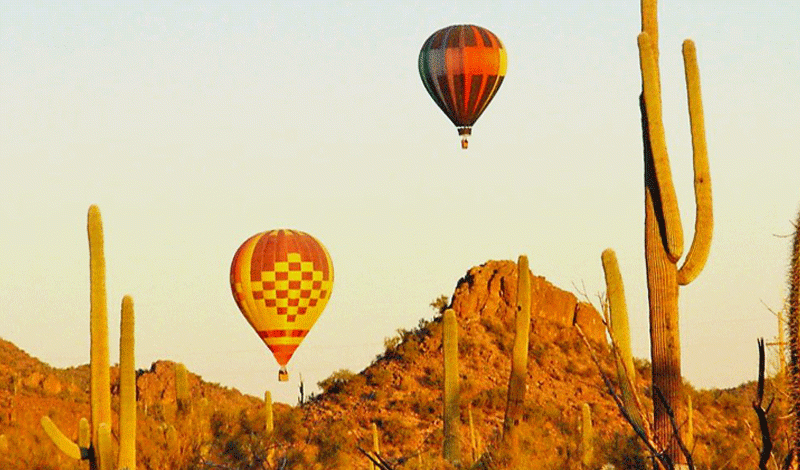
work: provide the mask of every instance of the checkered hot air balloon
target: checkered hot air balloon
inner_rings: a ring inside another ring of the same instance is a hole
[[[418,66],[422,81],[430,96],[455,125],[462,138],[462,148],[467,148],[472,126],[485,109],[499,88],[505,76],[507,61],[504,46],[494,34],[486,29],[473,25],[453,25],[437,31],[426,40],[420,52]]]
[[[270,350],[280,366],[279,381],[288,381],[287,363],[323,311],[330,297],[333,281],[333,266],[328,252],[320,242],[306,233],[294,230],[279,229],[256,234],[244,242],[237,251],[232,261],[230,279],[233,296],[241,312]]]

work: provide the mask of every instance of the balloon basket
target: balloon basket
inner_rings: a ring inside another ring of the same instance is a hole
[[[285,367],[281,367],[278,374],[278,378],[279,382],[287,382],[288,380],[288,372],[286,368]]]
[[[459,127],[458,132],[461,137],[461,148],[464,149],[468,149],[468,139],[471,134],[471,127]]]

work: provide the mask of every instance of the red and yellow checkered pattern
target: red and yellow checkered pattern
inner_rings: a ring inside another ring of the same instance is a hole
[[[237,251],[231,266],[231,284],[234,297],[242,313],[272,352],[279,364],[284,367],[322,312],[330,296],[333,282],[333,266],[327,250],[313,237],[301,231],[281,229],[257,234],[245,241]]]

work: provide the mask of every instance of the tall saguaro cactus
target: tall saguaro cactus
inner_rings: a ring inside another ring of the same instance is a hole
[[[528,260],[524,254],[518,257],[518,280],[515,319],[515,333],[512,351],[511,371],[508,385],[507,404],[504,422],[504,438],[514,443],[516,430],[522,418],[527,375],[531,306],[531,284]]]
[[[191,406],[191,402],[188,381],[188,372],[184,364],[180,363],[175,363],[174,367],[175,377],[175,386],[177,409],[177,415],[184,416],[190,412]]]
[[[793,242],[790,271],[788,276],[789,284],[788,315],[790,358],[788,372],[788,384],[790,400],[791,430],[791,436],[789,453],[791,460],[788,470],[800,470],[800,213],[795,225],[796,230]]]
[[[642,116],[645,168],[645,255],[649,304],[653,387],[655,441],[664,448],[671,461],[679,465],[687,463],[679,447],[666,407],[672,408],[679,424],[685,419],[685,400],[682,385],[678,312],[678,287],[692,282],[703,268],[709,253],[713,223],[710,178],[706,146],[698,67],[694,43],[690,40],[684,41],[683,51],[693,150],[694,181],[696,205],[695,232],[691,247],[681,267],[676,267],[683,253],[683,233],[665,142],[661,105],[661,88],[658,65],[658,33],[656,0],[641,0],[642,30],[638,37],[643,91],[640,101]]]
[[[88,212],[88,234],[90,249],[90,330],[91,334],[90,359],[90,394],[91,408],[90,423],[84,419],[80,420],[78,442],[74,443],[62,433],[46,415],[41,420],[42,426],[55,445],[71,458],[89,460],[91,470],[109,470],[113,468],[112,457],[110,378],[108,350],[108,333],[102,224],[99,209],[93,205]],[[119,430],[120,446],[117,469],[135,470],[136,398],[134,355],[134,317],[133,302],[130,296],[125,296],[122,302],[120,330],[120,397]]]
[[[443,417],[444,431],[443,454],[444,459],[455,465],[460,464],[461,459],[459,435],[460,410],[459,397],[458,346],[458,325],[455,313],[452,309],[448,309],[444,312],[443,321],[443,344],[444,366],[444,408]]]

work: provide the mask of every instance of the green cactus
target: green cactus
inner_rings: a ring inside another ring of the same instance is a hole
[[[443,454],[444,459],[455,465],[460,465],[461,457],[460,453],[459,426],[460,419],[458,357],[458,325],[455,313],[452,309],[446,309],[443,318],[443,344],[444,366],[444,408],[443,415],[444,431]]]
[[[511,370],[508,385],[507,404],[504,421],[503,432],[504,439],[509,439],[513,445],[516,438],[516,430],[522,419],[528,366],[528,353],[530,326],[531,304],[531,286],[530,271],[528,265],[528,259],[524,254],[518,257],[518,279],[515,324],[515,334],[512,352]]]
[[[191,405],[190,395],[188,381],[188,373],[186,367],[181,363],[177,363],[174,365],[175,379],[175,388],[178,416],[184,416],[189,413]]]
[[[373,453],[377,456],[381,454],[380,447],[380,442],[378,433],[377,424],[373,422],[371,426],[373,446]],[[373,463],[371,463],[372,468],[375,469],[378,467]]]
[[[265,427],[266,437],[270,438],[274,430],[273,412],[273,408],[271,395],[271,391],[265,391],[264,399],[265,405]]]
[[[692,396],[689,394],[687,394],[687,420],[686,447],[690,450],[692,450],[694,446],[694,437],[693,414],[693,407]]]
[[[590,404],[584,402],[582,406],[581,423],[581,462],[584,468],[591,468],[594,461],[594,456],[595,450],[594,446],[595,436],[592,420]]]
[[[609,324],[609,329],[616,351],[618,380],[624,406],[633,423],[642,431],[644,427],[639,409],[635,402],[633,386],[635,386],[635,370],[632,356],[628,315],[623,281],[615,253],[612,249],[605,249],[602,254],[601,258],[605,276],[607,295],[610,313]]]
[[[172,456],[176,457],[180,449],[177,431],[173,425],[169,425],[165,431],[165,437],[166,445],[167,449]]]
[[[110,374],[108,354],[108,333],[102,223],[99,210],[94,204],[88,211],[88,234],[90,249],[90,296],[91,300],[90,317],[91,346],[90,355],[90,380],[91,422],[81,418],[77,444],[68,439],[47,416],[42,417],[41,423],[45,431],[57,447],[71,458],[89,460],[91,470],[112,470],[112,454],[110,387]],[[118,465],[119,469],[135,470],[136,395],[134,357],[134,315],[132,299],[125,295],[122,303],[120,345],[120,400],[119,429],[120,447]]]
[[[132,297],[125,295],[122,302],[120,332],[120,396],[125,398],[120,399],[119,421],[126,424],[120,426],[118,468],[123,469],[136,470],[136,386],[134,348],[134,314]]]
[[[477,439],[477,434],[474,427],[473,415],[471,405],[468,408],[468,419],[470,442],[472,463],[477,462],[479,454]]]
[[[696,207],[695,232],[691,247],[681,267],[676,267],[683,253],[683,233],[666,148],[661,108],[661,88],[658,66],[658,37],[656,0],[642,0],[642,31],[638,37],[643,90],[641,100],[645,169],[645,255],[649,303],[654,412],[654,438],[671,460],[681,466],[687,462],[680,449],[665,406],[657,395],[658,391],[663,395],[665,404],[673,410],[679,424],[684,422],[686,414],[681,372],[678,309],[678,290],[680,285],[687,285],[702,271],[709,253],[713,225],[711,187],[705,139],[703,112],[695,47],[692,41],[685,40],[683,47],[692,143]],[[681,432],[685,432],[685,426],[680,426]]]
[[[789,339],[788,389],[790,399],[791,433],[790,447],[788,450],[792,460],[789,470],[797,470],[800,466],[800,213],[795,223],[795,232],[793,241],[789,279],[788,317]]]

